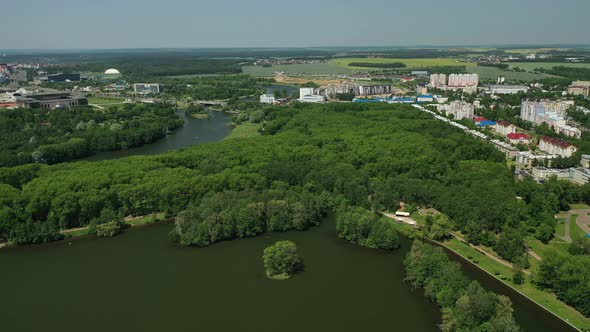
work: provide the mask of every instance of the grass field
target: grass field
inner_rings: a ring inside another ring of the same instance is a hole
[[[532,71],[536,68],[550,69],[553,67],[560,66],[576,68],[590,68],[590,63],[580,63],[558,62],[512,62],[508,63],[510,69],[518,67],[527,71]]]
[[[125,98],[110,97],[89,97],[88,100],[89,104],[97,105],[102,106],[112,104],[124,103],[125,102]]]
[[[556,230],[556,234],[562,237],[565,236],[565,219],[563,218],[557,218]]]
[[[511,82],[518,81],[527,82],[536,80],[547,77],[551,77],[551,75],[525,72],[514,72],[493,67],[477,66],[471,66],[466,68],[468,72],[478,74],[481,80],[495,81],[499,76],[504,76],[506,80]]]
[[[479,267],[499,279],[506,284],[533,300],[558,316],[566,320],[578,328],[584,330],[590,330],[590,319],[587,318],[573,308],[560,301],[555,294],[537,289],[531,283],[530,276],[525,276],[525,283],[522,285],[517,285],[512,282],[512,270],[505,266],[480,253],[467,245],[455,239],[443,243],[445,246],[471,261]]]
[[[367,70],[374,70],[379,68],[350,67],[349,64],[353,62],[380,63],[395,63],[397,62],[405,64],[407,68],[418,68],[442,66],[476,66],[472,63],[461,63],[456,60],[447,58],[418,58],[406,59],[384,58],[344,58],[340,59],[333,59],[329,62],[340,67]]]
[[[284,72],[291,75],[320,75],[318,74],[331,75],[348,74],[354,71],[352,68],[347,68],[336,65],[329,62],[324,62],[320,63],[285,65],[278,65],[270,67],[254,66],[243,66],[242,69],[243,73],[248,75],[260,77],[266,77],[275,76],[275,72]]]
[[[241,139],[259,136],[258,130],[263,125],[247,122],[235,127],[229,135],[224,138],[227,139]]]

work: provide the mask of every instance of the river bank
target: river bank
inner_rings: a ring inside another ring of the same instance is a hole
[[[431,242],[444,248],[449,252],[454,254],[464,262],[480,270],[510,289],[533,303],[573,328],[582,331],[590,331],[590,320],[573,308],[558,299],[555,294],[543,291],[536,288],[532,285],[531,274],[526,272],[525,281],[523,285],[517,285],[512,280],[513,270],[498,258],[494,259],[486,253],[476,249],[465,243],[460,241],[456,238],[451,238],[453,239],[442,242],[427,239]],[[413,237],[416,231],[414,227],[406,223],[397,222],[393,217],[384,214],[384,218],[393,219],[392,222],[395,225],[399,232],[409,237]]]

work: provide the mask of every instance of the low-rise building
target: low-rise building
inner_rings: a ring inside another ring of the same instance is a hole
[[[577,139],[581,138],[582,132],[581,130],[575,127],[567,125],[560,125],[555,127],[554,128],[556,132],[556,133],[564,135],[570,137],[579,138]]]
[[[590,180],[590,169],[586,168],[570,168],[569,173],[569,178],[571,182],[581,185],[587,184]]]
[[[507,135],[507,138],[511,144],[522,144],[527,145],[531,143],[531,138],[529,135],[522,133],[511,133]]]
[[[420,84],[416,86],[416,94],[419,95],[426,95],[428,91],[428,89],[426,85]]]
[[[556,177],[557,179],[566,180],[570,180],[570,171],[568,170],[556,169],[543,167],[537,166],[539,167],[533,167],[531,172],[534,178],[538,182],[543,182],[548,179],[552,177]]]
[[[496,84],[492,84],[494,85],[489,85],[484,88],[483,87],[483,92],[491,94],[512,94],[525,93],[529,91],[529,87],[524,85],[514,85]]]
[[[494,129],[497,133],[503,136],[507,136],[508,135],[516,132],[516,126],[513,125],[506,121],[500,120],[499,121],[498,120]]]
[[[499,140],[491,140],[495,147],[506,155],[507,158],[512,159],[516,157],[519,151],[518,149],[507,143],[503,142]]]
[[[585,155],[587,154],[581,156],[581,158],[580,165],[585,168],[590,168],[590,155]]]
[[[53,90],[39,90],[31,91],[24,89],[20,89],[15,92],[7,92],[4,97],[0,98],[6,102],[3,105],[10,104],[6,107],[23,107],[37,109],[37,108],[48,109],[70,108],[73,107],[88,105],[87,99],[83,97],[73,96],[70,92]],[[10,101],[9,104],[5,101]]]
[[[540,150],[548,153],[558,155],[567,158],[572,156],[577,150],[577,148],[567,142],[560,139],[545,136],[540,140],[539,145]]]
[[[429,102],[433,102],[434,101],[434,97],[431,95],[418,95],[416,98],[416,102],[421,103]]]
[[[589,96],[590,88],[590,81],[573,81],[571,85],[568,88],[568,94],[573,95],[578,95]]]
[[[143,95],[150,94],[159,94],[160,92],[160,84],[142,83],[137,83],[133,85],[135,94]]]
[[[534,153],[530,151],[522,151],[517,154],[516,159],[517,164],[522,168],[529,169],[537,165],[542,164],[548,167],[551,167],[553,163],[553,160],[559,158],[559,156],[539,153]]]
[[[272,94],[264,94],[260,96],[260,103],[265,104],[274,104],[275,102],[275,96]]]

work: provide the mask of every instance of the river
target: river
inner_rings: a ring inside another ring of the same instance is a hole
[[[158,154],[187,147],[199,143],[220,141],[230,133],[232,129],[230,123],[232,114],[221,112],[209,111],[210,119],[197,119],[184,112],[180,112],[179,115],[184,117],[185,121],[183,126],[175,130],[169,135],[164,138],[153,143],[125,150],[109,151],[100,152],[92,156],[82,159],[89,161],[96,161],[113,159],[137,155],[149,155]]]
[[[285,331],[436,331],[442,317],[439,309],[424,298],[422,290],[413,290],[403,281],[405,274],[402,262],[411,245],[410,239],[402,239],[402,248],[391,253],[358,247],[337,238],[333,218],[328,218],[319,226],[304,232],[273,233],[253,238],[218,243],[205,248],[177,247],[167,238],[172,224],[162,223],[125,231],[122,235],[112,238],[79,238],[63,242],[0,250],[0,298],[1,327],[7,331]],[[265,275],[261,260],[262,251],[267,246],[282,238],[296,242],[305,263],[305,271],[286,281],[269,280]],[[568,331],[568,327],[530,302],[521,301],[478,271],[468,270],[469,275],[480,280],[486,288],[492,288],[513,297],[516,320],[527,331]]]

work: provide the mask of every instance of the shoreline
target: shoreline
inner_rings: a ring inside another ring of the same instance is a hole
[[[530,297],[524,293],[520,290],[511,285],[489,271],[488,271],[450,247],[441,242],[426,238],[425,239],[430,242],[451,252],[465,262],[468,263],[489,275],[495,279],[516,292],[528,300],[537,305],[547,312],[559,319],[576,330],[579,331],[589,331],[580,329],[568,320],[560,316],[539,302]],[[575,310],[572,306],[571,308]]]

